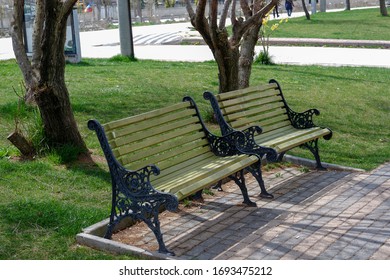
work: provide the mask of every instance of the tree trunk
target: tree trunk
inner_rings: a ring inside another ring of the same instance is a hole
[[[310,20],[310,15],[306,6],[306,4],[305,0],[302,0],[302,6],[307,20]]]
[[[59,0],[46,1],[42,0],[36,0],[36,18],[34,22],[33,35],[32,41],[33,47],[31,62],[28,60],[24,50],[23,32],[22,23],[20,16],[23,12],[24,0],[15,0],[14,13],[14,20],[12,24],[13,30],[12,36],[15,55],[20,68],[23,74],[26,86],[28,98],[33,100],[38,106],[43,123],[46,140],[48,140],[48,144],[52,147],[68,144],[78,147],[85,151],[87,150],[86,146],[79,132],[72,110],[68,92],[65,81],[65,61],[64,48],[66,37],[66,25],[68,17],[76,0],[68,0],[63,2]]]
[[[239,52],[238,48],[231,50],[227,48],[216,49],[213,53],[215,59],[218,65],[219,75],[218,73],[219,83],[219,92],[221,93],[230,91],[238,89],[238,77],[239,65],[238,67]]]
[[[346,0],[345,4],[346,4],[345,10],[351,10],[350,0]]]
[[[247,31],[244,35],[241,45],[241,51],[239,59],[238,85],[238,89],[249,87],[249,82],[251,74],[252,67],[253,61],[255,54],[254,50],[259,38],[259,32],[261,25],[257,26],[254,26]]]
[[[385,0],[379,0],[380,4],[380,12],[382,16],[388,16],[388,13]]]
[[[259,37],[259,31],[262,24],[262,20],[266,14],[270,12],[274,6],[278,4],[278,0],[272,0],[266,5],[264,0],[255,0],[250,4],[245,0],[225,0],[221,11],[218,10],[219,0],[198,0],[195,12],[193,9],[190,0],[187,0],[187,8],[193,27],[200,33],[212,52],[215,59],[218,65],[219,75],[219,89],[221,93],[238,89],[248,87],[254,55],[254,49]],[[225,27],[227,17],[229,13],[229,7],[233,34],[230,37]],[[237,1],[240,1],[240,7],[244,16],[236,16],[236,7]],[[206,11],[207,2],[209,2],[208,15],[206,18]]]

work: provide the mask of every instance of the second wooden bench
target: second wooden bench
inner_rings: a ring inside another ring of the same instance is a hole
[[[257,132],[253,137],[258,145],[256,152],[261,155],[273,148],[278,155],[278,160],[281,160],[286,152],[291,149],[297,147],[303,147],[309,149],[314,155],[318,169],[324,169],[321,163],[318,146],[318,139],[322,137],[327,140],[331,139],[332,135],[332,131],[328,128],[316,126],[313,121],[313,115],[319,115],[318,109],[311,109],[301,113],[295,112],[289,107],[284,97],[280,86],[278,82],[274,80],[270,80],[268,84],[243,89],[214,95],[210,92],[204,92],[204,98],[210,101],[223,136],[236,131],[241,131],[246,132],[248,127],[257,126]],[[252,134],[254,130],[249,130]]]

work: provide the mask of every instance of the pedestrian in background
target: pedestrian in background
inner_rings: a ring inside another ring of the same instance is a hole
[[[276,5],[273,10],[273,18],[275,18],[275,16],[279,17],[278,6],[279,5]]]
[[[293,0],[286,0],[285,5],[285,6],[288,16],[291,16],[294,4],[293,6]]]

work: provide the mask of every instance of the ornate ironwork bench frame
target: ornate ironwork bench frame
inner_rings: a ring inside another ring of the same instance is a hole
[[[174,212],[178,206],[178,201],[215,184],[220,183],[222,179],[229,177],[238,185],[243,195],[244,203],[250,206],[257,206],[249,198],[244,179],[244,170],[251,172],[257,180],[261,180],[260,170],[261,160],[250,145],[255,142],[243,133],[238,131],[227,132],[224,136],[219,137],[211,133],[204,124],[194,100],[186,96],[181,103],[127,118],[110,122],[102,126],[97,120],[89,120],[88,125],[89,129],[95,131],[107,161],[112,181],[112,208],[105,238],[111,238],[116,225],[126,217],[130,217],[134,220],[145,222],[155,235],[159,246],[159,253],[175,255],[168,250],[163,240],[158,216],[162,208]],[[275,158],[277,154],[270,150],[268,158]]]
[[[300,113],[293,111],[288,105],[283,95],[280,85],[276,80],[272,79],[268,84],[248,88],[215,95],[210,92],[204,92],[204,98],[210,102],[221,131],[222,135],[226,135],[237,131],[241,131],[246,134],[247,139],[254,139],[255,143],[251,143],[247,148],[243,147],[241,149],[249,152],[250,150],[262,157],[272,151],[278,155],[277,157],[269,157],[268,161],[274,159],[280,161],[288,150],[298,147],[306,148],[312,152],[316,161],[317,169],[325,169],[321,163],[318,146],[318,139],[322,137],[326,140],[332,139],[332,131],[328,128],[320,127],[314,124],[312,116],[321,114],[318,109],[310,109],[304,112]],[[268,197],[272,196],[265,191],[264,183],[260,183],[262,191],[261,196]],[[258,182],[262,182],[261,178]]]

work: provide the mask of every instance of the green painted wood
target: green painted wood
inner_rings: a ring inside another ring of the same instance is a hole
[[[188,102],[177,104],[120,120],[114,121],[104,125],[105,130],[115,157],[122,165],[130,170],[136,170],[150,164],[156,164],[160,170],[160,174],[151,178],[152,185],[157,189],[173,193],[181,199],[199,190],[211,185],[257,161],[257,157],[244,155],[240,155],[228,157],[218,157],[211,151],[205,134],[194,109],[190,107]]]
[[[173,112],[179,110],[181,110],[190,106],[188,102],[184,102],[169,106],[159,109],[126,118],[119,120],[114,121],[104,124],[103,127],[107,134],[107,131],[121,127],[125,127],[131,124],[132,124],[152,118],[160,116],[167,113]]]

